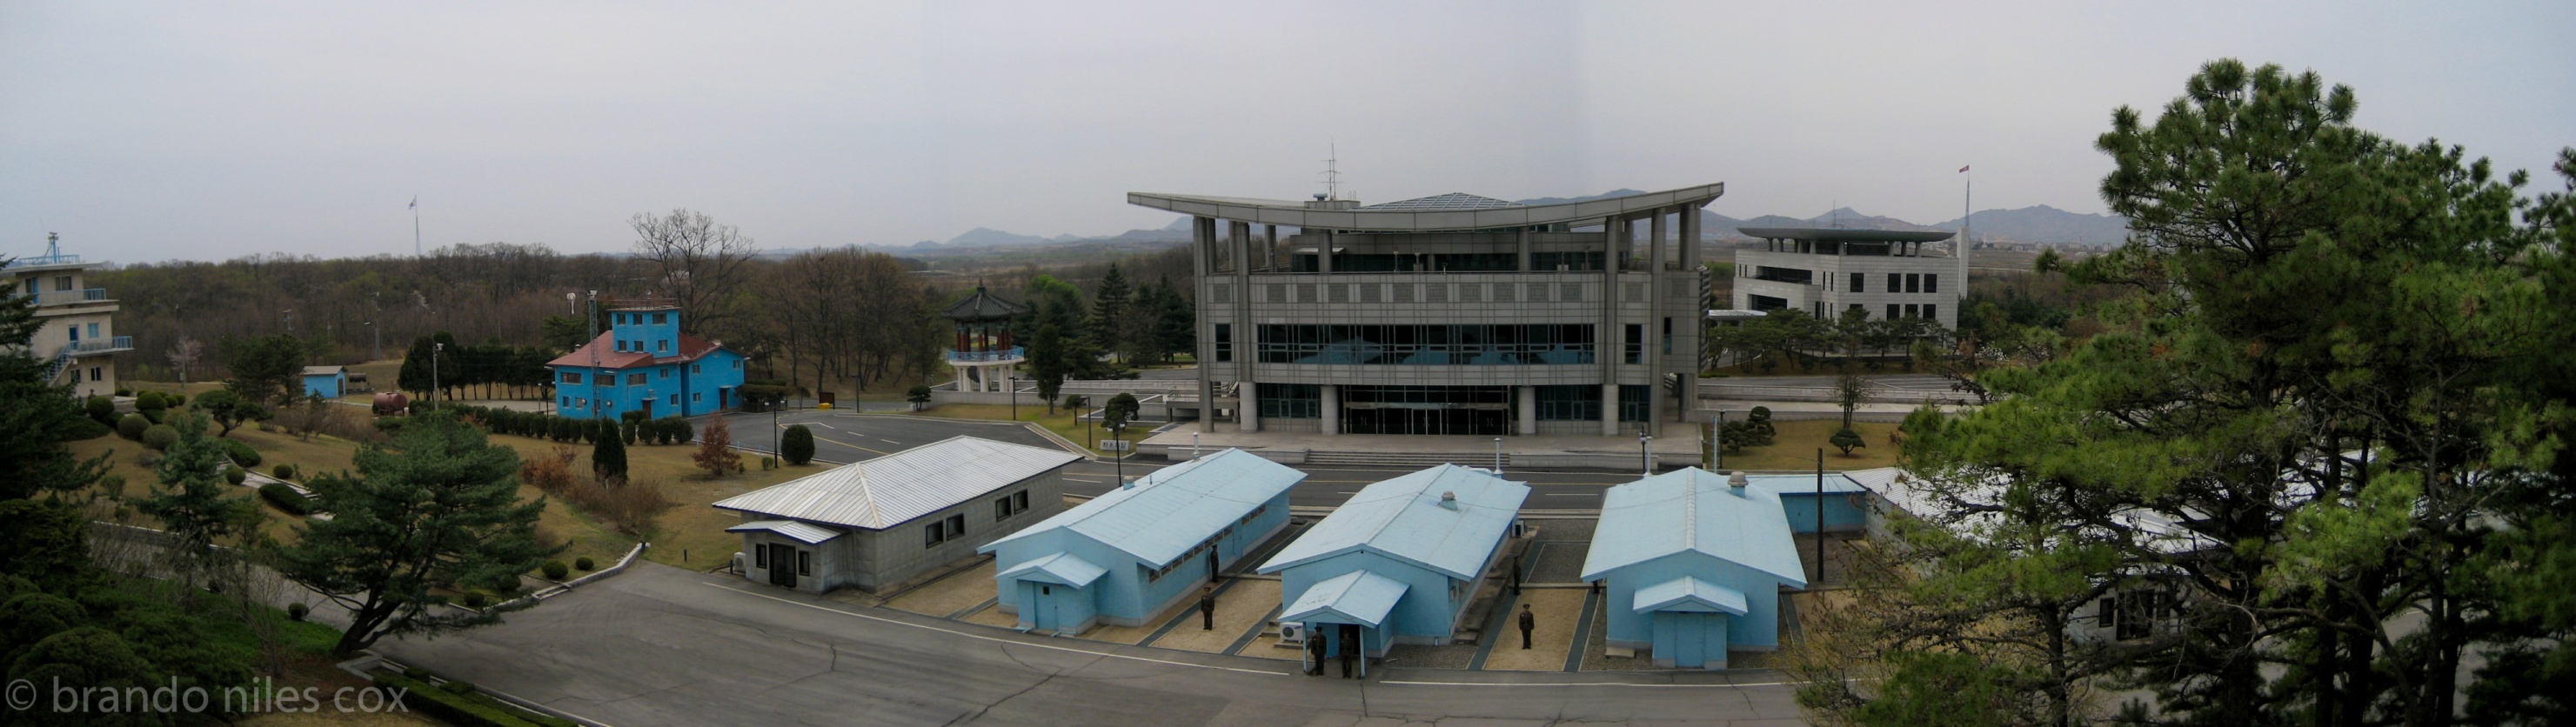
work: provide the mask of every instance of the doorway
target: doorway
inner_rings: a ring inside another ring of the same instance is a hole
[[[768,550],[769,574],[769,583],[792,589],[797,586],[798,578],[796,571],[797,550],[791,546],[773,543],[764,545]]]

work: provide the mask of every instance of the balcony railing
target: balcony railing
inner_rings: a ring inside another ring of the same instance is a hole
[[[949,361],[972,362],[991,362],[1017,360],[1025,357],[1025,347],[1014,347],[1006,349],[991,351],[965,351],[949,350],[945,352],[945,359]]]
[[[118,352],[132,350],[132,336],[116,336],[108,338],[94,339],[68,344],[63,351],[64,355],[74,356]]]
[[[58,291],[42,291],[37,294],[38,305],[58,305],[109,301],[105,288],[87,288],[89,289]]]
[[[57,254],[55,255],[20,257],[9,261],[5,267],[29,267],[74,264],[82,264],[82,259],[79,255]]]

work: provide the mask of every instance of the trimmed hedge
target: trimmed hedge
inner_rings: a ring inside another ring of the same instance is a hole
[[[225,477],[228,483],[236,486],[244,484],[247,478],[247,472],[239,468],[230,468],[225,471]]]
[[[479,423],[490,433],[546,439],[559,442],[598,443],[599,429],[588,420],[524,411],[445,403],[444,408]],[[629,412],[617,422],[619,426],[612,428],[628,444],[685,444],[694,440],[695,428],[686,418],[675,416],[646,420],[640,419],[640,412]],[[398,419],[380,418],[377,427],[389,432],[399,428]]]
[[[594,570],[595,565],[593,559],[588,556],[582,556],[577,558],[574,564],[575,568],[582,571],[589,571]]]
[[[174,428],[168,425],[157,424],[147,428],[142,434],[141,442],[146,446],[158,451],[164,451],[178,441],[179,434]]]
[[[542,564],[541,571],[548,580],[563,581],[570,571],[566,564],[558,560],[549,560]]]
[[[414,711],[463,727],[579,727],[576,722],[529,712],[485,694],[473,693],[458,694],[438,688],[425,681],[404,676],[380,673],[374,675],[374,684],[382,690],[403,689],[402,703]]]
[[[130,440],[140,440],[144,432],[154,424],[149,419],[138,413],[128,414],[118,420],[116,426],[116,430],[119,435]]]
[[[220,439],[232,460],[238,465],[245,468],[258,466],[262,462],[262,457],[258,451],[247,443],[238,440],[226,439]]]
[[[113,398],[104,396],[94,396],[88,398],[84,404],[85,414],[94,421],[105,426],[114,426],[117,420],[115,404]]]
[[[92,439],[114,433],[108,425],[86,418],[72,420],[61,432],[62,441],[79,441]]]
[[[313,504],[310,498],[282,483],[271,482],[258,488],[259,495],[280,510],[292,515],[300,516],[310,516],[313,512]]]

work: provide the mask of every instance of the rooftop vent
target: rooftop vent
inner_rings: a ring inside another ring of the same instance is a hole
[[[1730,493],[1739,496],[1744,496],[1749,480],[1743,472],[1739,471],[1731,474],[1728,480]]]
[[[1454,510],[1458,508],[1457,499],[1454,491],[1444,491],[1441,495],[1440,506]]]

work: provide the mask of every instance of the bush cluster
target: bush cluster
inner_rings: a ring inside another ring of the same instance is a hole
[[[451,404],[440,405],[491,433],[546,439],[553,441],[596,444],[601,435],[594,421],[540,413],[498,408]],[[621,422],[619,433],[629,443],[652,444],[685,444],[695,439],[695,429],[685,417],[668,416],[657,419]],[[401,427],[400,418],[384,417],[377,420],[376,427],[390,434]],[[414,402],[414,413],[428,411],[427,402]]]
[[[235,463],[245,468],[258,466],[262,462],[262,457],[259,452],[247,443],[230,439],[220,439],[228,454]]]
[[[118,420],[116,424],[116,430],[119,435],[130,440],[140,440],[147,429],[155,424],[141,414],[128,414]]]
[[[561,581],[565,579],[569,572],[569,568],[564,562],[557,560],[547,560],[542,564],[541,571],[548,580]]]
[[[158,451],[165,451],[169,447],[177,442],[179,435],[175,428],[164,424],[156,424],[147,428],[142,434],[140,439],[144,445]]]
[[[619,483],[575,476],[573,466],[578,457],[577,452],[569,447],[555,447],[550,454],[527,458],[522,464],[521,479],[523,483],[559,498],[625,533],[640,534],[651,528],[655,517],[671,504],[653,482],[644,481]]]
[[[258,490],[261,497],[282,511],[299,517],[312,515],[314,511],[312,500],[305,495],[284,484],[272,482],[261,486]]]

